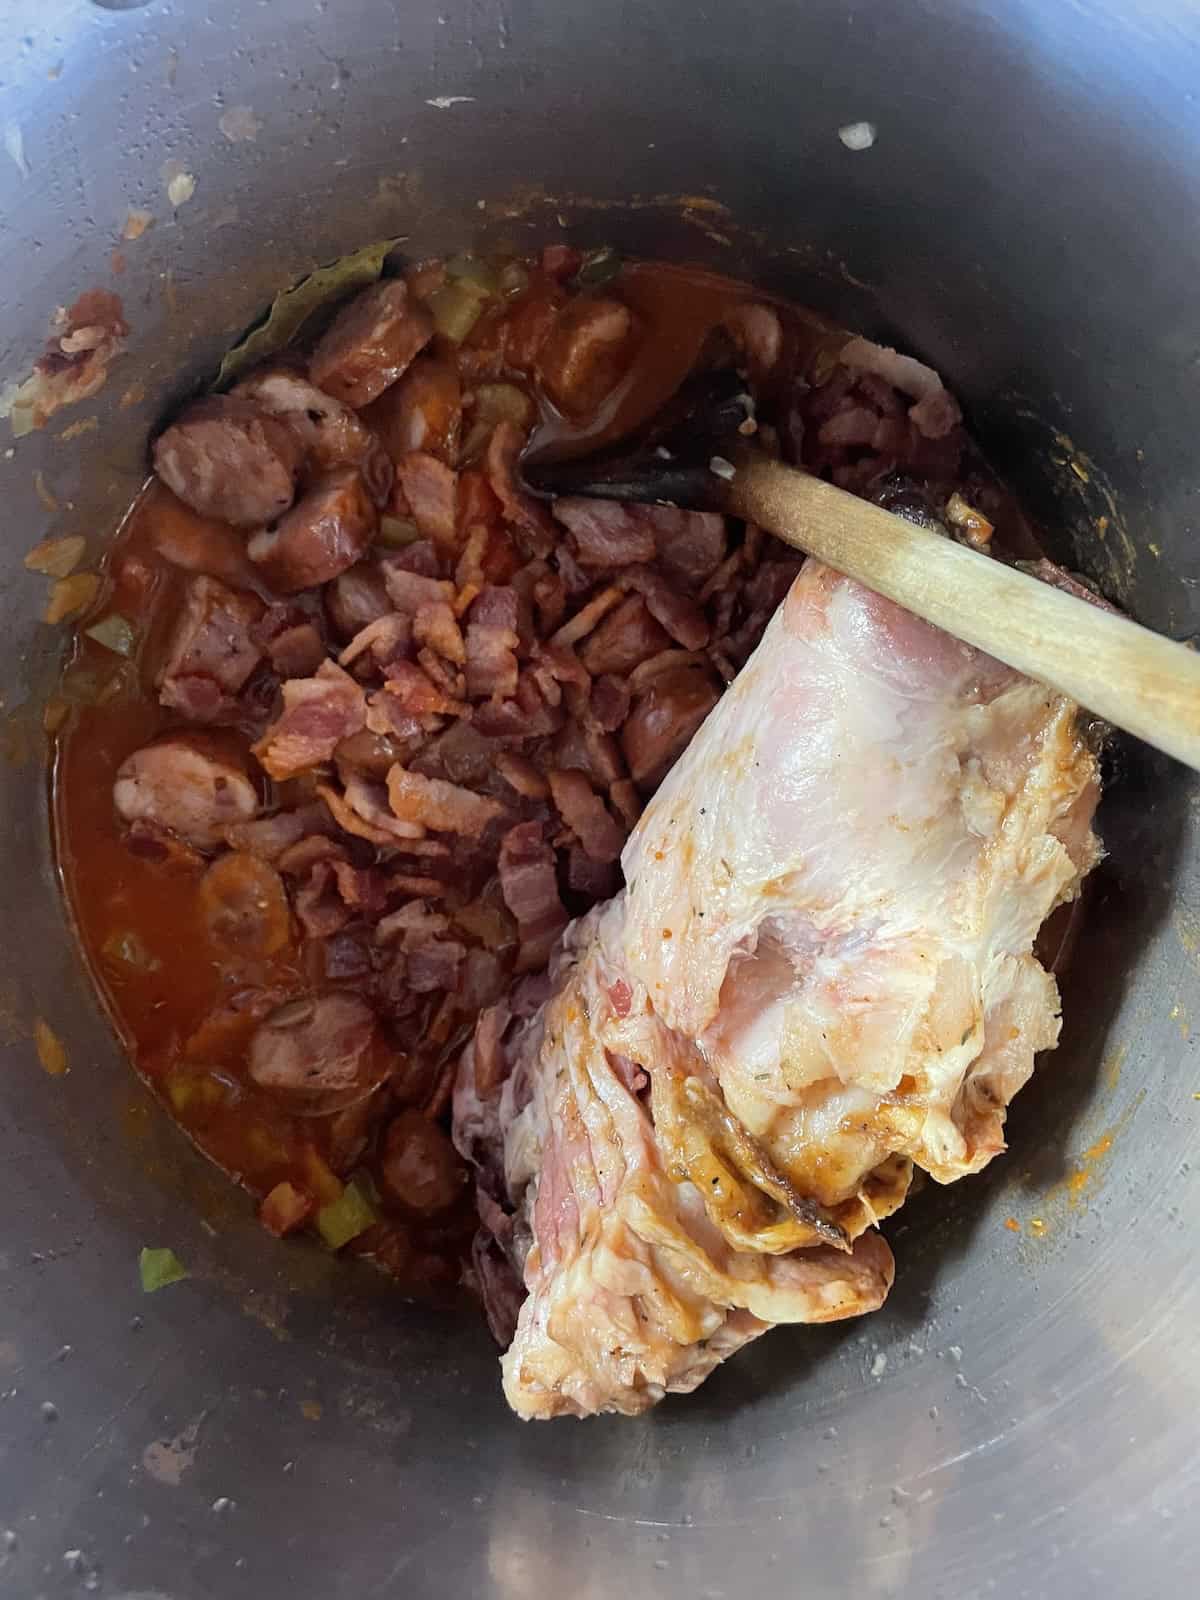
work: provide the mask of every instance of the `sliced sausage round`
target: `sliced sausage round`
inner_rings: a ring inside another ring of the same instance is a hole
[[[467,1175],[464,1164],[443,1129],[415,1108],[396,1115],[388,1127],[380,1163],[380,1187],[387,1199],[408,1211],[428,1215],[445,1211],[461,1196]]]
[[[720,696],[710,677],[701,667],[671,667],[658,674],[637,701],[621,732],[620,742],[633,781],[641,786],[654,786],[667,774]]]
[[[253,1082],[266,1089],[312,1095],[370,1087],[381,1077],[382,1055],[378,1023],[373,1009],[356,995],[334,991],[309,995],[289,1002],[264,1019],[252,1037],[248,1052],[248,1070]]]
[[[309,467],[321,474],[346,465],[358,467],[377,506],[386,505],[394,478],[392,458],[372,429],[349,407],[286,367],[270,367],[252,375],[236,387],[233,394],[247,399],[287,424],[302,442]]]
[[[292,593],[329,581],[359,561],[370,544],[378,524],[378,512],[359,470],[346,466],[331,473],[314,486],[274,527],[262,529],[251,537],[247,549],[268,584],[279,593]]]
[[[290,941],[291,921],[286,889],[278,872],[266,862],[245,852],[231,851],[220,856],[206,871],[198,890],[200,908],[211,939],[223,951],[231,950],[248,957],[265,957],[276,953]]]
[[[362,629],[390,612],[391,606],[382,571],[373,563],[364,562],[350,568],[335,579],[325,591],[326,608],[333,626],[341,638],[348,642]]]
[[[112,792],[117,813],[126,823],[147,822],[172,833],[200,849],[210,849],[222,843],[226,826],[250,820],[259,808],[255,788],[226,744],[208,735],[191,733],[168,735],[134,752],[119,768]]]
[[[339,314],[317,344],[308,367],[313,384],[356,409],[369,403],[400,377],[433,335],[433,322],[427,310],[411,301],[404,280],[390,278],[371,287],[355,298]]]
[[[208,397],[191,405],[155,442],[152,459],[158,476],[182,501],[200,514],[240,527],[254,527],[279,517],[292,504],[304,450],[298,437],[287,425],[242,397],[224,395]]]

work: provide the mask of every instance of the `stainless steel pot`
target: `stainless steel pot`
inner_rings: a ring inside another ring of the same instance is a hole
[[[245,1597],[747,1595],[1156,1597],[1192,1592],[1200,1549],[1200,1296],[1191,1231],[1200,1201],[1199,857],[1193,779],[1168,763],[1127,748],[1102,817],[1108,850],[1067,985],[1065,1042],[1014,1108],[1010,1154],[979,1180],[919,1197],[893,1227],[899,1281],[885,1312],[858,1325],[776,1332],[698,1393],[638,1420],[521,1427],[505,1413],[486,1331],[403,1304],[384,1281],[265,1238],[243,1201],[187,1147],[135,1082],[106,1029],[66,930],[49,852],[39,703],[55,674],[62,638],[37,622],[44,582],[21,571],[21,553],[46,534],[82,531],[99,548],[142,473],[145,430],[290,277],[372,238],[404,234],[413,253],[559,236],[723,264],[918,350],[961,392],[977,430],[1072,559],[1149,624],[1184,638],[1198,631],[1195,438],[1200,412],[1199,14],[1188,4],[922,0],[588,5],[569,0],[207,0],[7,0],[0,106],[0,380],[20,378],[40,349],[52,309],[94,284],[120,292],[133,333],[102,394],[0,453],[3,493],[0,1012],[0,1193],[0,1594],[30,1596]],[[192,1279],[143,1299],[135,1264],[140,1245],[173,1245]],[[40,1017],[64,1040],[70,1072],[41,1072],[30,1034]],[[838,128],[873,123],[871,148],[848,150]],[[142,238],[119,238],[131,206],[154,214]],[[191,173],[195,194],[173,211],[167,181]]]

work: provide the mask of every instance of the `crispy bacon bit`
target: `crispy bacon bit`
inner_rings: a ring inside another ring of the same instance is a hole
[[[397,477],[414,521],[422,535],[431,541],[438,550],[452,554],[457,548],[457,473],[436,457],[418,450],[399,459],[396,469]]]
[[[584,666],[593,676],[628,673],[642,661],[656,654],[669,645],[671,639],[659,622],[652,616],[644,599],[638,594],[630,595],[604,619],[583,645],[580,654]]]
[[[481,1100],[491,1099],[498,1092],[508,1074],[508,1067],[503,1048],[504,1035],[512,1018],[512,1013],[506,1001],[502,1000],[480,1012],[475,1030],[473,1060],[475,1088]]]
[[[497,423],[486,452],[485,467],[488,482],[499,502],[506,520],[520,529],[531,552],[544,557],[553,549],[559,538],[557,527],[547,508],[520,487],[517,480],[517,463],[525,442],[520,429],[508,420]]]
[[[330,861],[346,858],[346,851],[343,845],[331,837],[319,833],[302,839],[282,852],[277,863],[279,871],[288,876],[305,877],[313,865],[320,861]]]
[[[588,712],[590,718],[601,731],[615,733],[622,725],[629,712],[631,701],[630,688],[623,678],[608,673],[594,679],[591,689]]]
[[[358,631],[338,656],[338,663],[346,669],[368,651],[380,667],[384,666],[407,649],[412,637],[414,623],[408,615],[401,613],[388,613],[368,623]]]
[[[384,582],[395,610],[414,617],[422,605],[441,603],[452,604],[455,588],[449,582],[417,573],[400,564],[395,557],[383,563]]]
[[[558,892],[553,849],[543,840],[541,825],[536,822],[523,822],[508,830],[501,842],[498,860],[498,873],[504,900],[517,923],[521,942],[517,965],[520,972],[536,971],[544,965],[568,920]]]
[[[550,789],[545,777],[529,758],[517,752],[501,751],[494,758],[495,767],[503,779],[522,797],[535,800],[543,800],[549,797]]]
[[[330,785],[318,785],[317,791],[337,825],[346,832],[381,847],[404,847],[409,841],[421,839],[425,830],[418,825],[398,819],[387,806],[385,788],[356,774],[346,773],[343,795]]]
[[[334,859],[318,859],[310,868],[306,880],[294,891],[293,900],[296,916],[306,934],[313,938],[324,938],[341,930],[351,919],[351,911],[340,894],[334,870]]]
[[[477,837],[490,822],[502,815],[503,809],[498,802],[473,793],[459,785],[435,778],[427,778],[398,764],[389,771],[387,782],[389,804],[399,819],[436,830]]]
[[[634,563],[653,561],[657,552],[652,527],[642,508],[613,501],[583,497],[563,497],[554,502],[554,516],[573,536],[577,557],[585,568],[615,568]]]
[[[440,601],[419,606],[412,623],[412,637],[417,646],[432,649],[447,661],[459,666],[466,664],[467,654],[463,636],[453,610],[448,603]]]
[[[710,625],[702,609],[659,572],[652,568],[636,565],[622,574],[621,582],[642,594],[650,613],[676,641],[689,650],[701,650],[709,641]]]
[[[624,834],[582,772],[575,770],[560,770],[552,768],[546,774],[554,803],[567,826],[571,829],[590,858],[595,862],[605,863],[617,860],[624,845]]]
[[[365,723],[365,699],[361,687],[333,661],[325,661],[313,678],[290,680],[282,685],[283,713],[252,749],[268,775],[278,782],[330,760],[339,741],[359,731]]]
[[[393,697],[402,711],[416,717],[435,715],[464,715],[469,708],[464,701],[446,695],[418,665],[398,659],[388,664],[386,681],[381,692]]]
[[[602,590],[584,605],[579,612],[560,627],[552,636],[550,642],[556,645],[573,646],[595,630],[608,613],[623,602],[627,596],[618,586],[610,586]]]

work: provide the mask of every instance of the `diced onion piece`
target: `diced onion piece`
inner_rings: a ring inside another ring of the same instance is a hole
[[[142,1248],[139,1257],[139,1268],[142,1291],[151,1294],[164,1287],[187,1278],[189,1274],[172,1249],[164,1248]]]
[[[499,274],[492,264],[469,253],[462,253],[451,258],[446,265],[447,278],[470,288],[483,297],[495,297],[500,291]]]
[[[277,1236],[281,1237],[293,1231],[307,1220],[313,1209],[313,1198],[290,1182],[282,1181],[274,1186],[261,1203],[258,1216],[266,1229]]]
[[[135,637],[133,628],[128,619],[118,613],[113,613],[85,630],[87,636],[111,651],[124,657],[132,656],[135,646]]]
[[[993,524],[970,504],[956,491],[949,498],[946,508],[946,516],[951,525],[961,530],[972,544],[982,547],[987,545],[994,532]]]
[[[70,535],[42,541],[25,555],[24,564],[28,570],[50,577],[61,579],[67,577],[78,564],[84,553],[86,542],[82,535]]]
[[[316,1214],[316,1226],[323,1239],[332,1249],[337,1250],[378,1222],[378,1212],[364,1183],[356,1176],[345,1187],[339,1198],[322,1206]]]
[[[101,581],[98,575],[93,573],[79,573],[62,579],[54,584],[42,619],[49,624],[57,624],[81,612],[93,602],[99,590]]]
[[[426,302],[438,333],[457,344],[462,343],[473,329],[484,308],[485,298],[470,284],[457,280],[446,284],[432,293]]]
[[[385,547],[395,549],[402,548],[419,540],[421,536],[416,523],[410,519],[387,516],[383,516],[380,520],[377,542]]]

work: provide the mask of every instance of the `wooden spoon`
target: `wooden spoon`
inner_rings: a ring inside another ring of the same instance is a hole
[[[1200,771],[1200,655],[1121,616],[860,499],[847,492],[740,444],[725,447],[704,466],[687,465],[661,451],[602,467],[581,461],[526,471],[532,490],[541,494],[583,493],[621,500],[668,502],[691,509],[723,511],[746,519],[1017,670],[1064,693],[1104,719]]]

